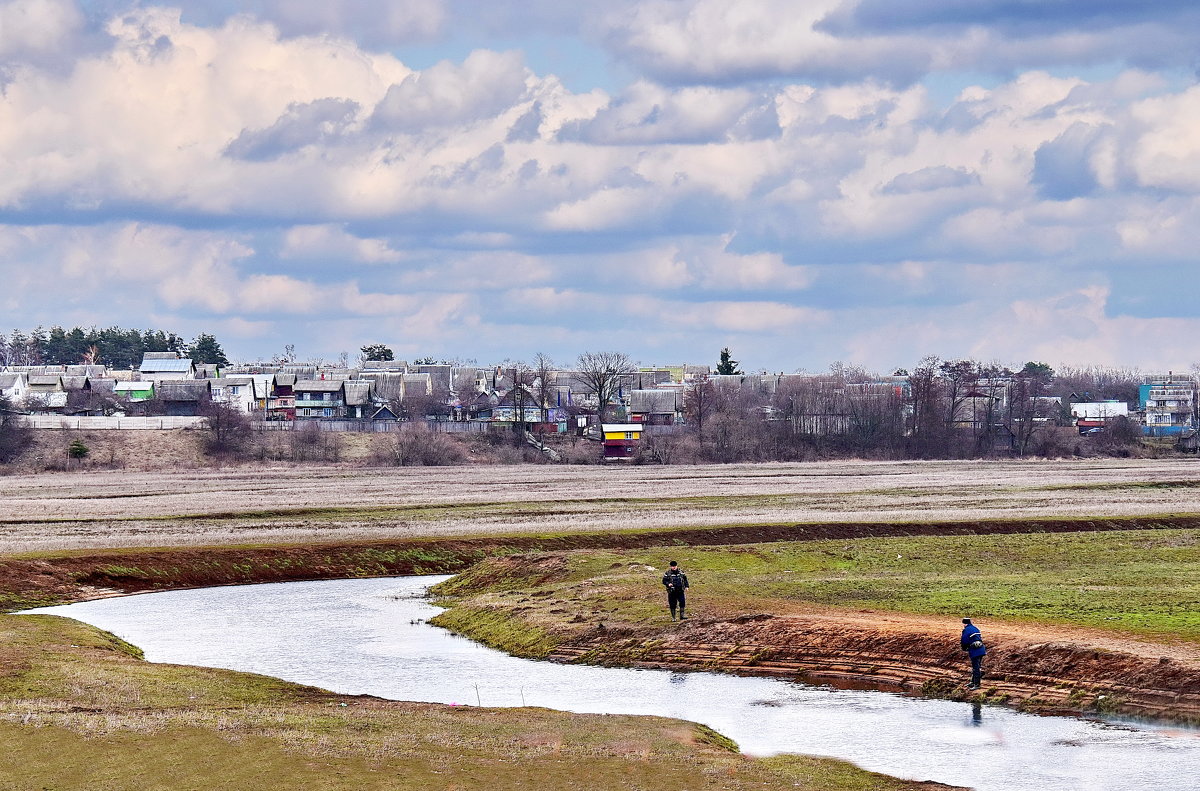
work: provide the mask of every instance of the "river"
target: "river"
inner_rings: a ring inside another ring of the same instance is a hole
[[[984,791],[1133,791],[1184,788],[1200,776],[1200,731],[1066,717],[1039,717],[1001,708],[916,698],[877,691],[836,690],[761,678],[565,665],[514,658],[425,623],[439,611],[424,598],[427,587],[446,577],[411,577],[253,585],[176,591],[108,599],[29,611],[67,616],[103,628],[142,648],[148,660],[250,671],[348,694],[369,694],[389,699],[503,707],[527,705],[577,712],[662,715],[704,723],[736,741],[744,752],[759,755],[788,752],[840,757],[868,769],[900,777],[968,786]]]

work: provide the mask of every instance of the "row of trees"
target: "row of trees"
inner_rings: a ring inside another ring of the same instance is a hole
[[[141,330],[116,327],[90,328],[54,326],[48,329],[40,327],[28,332],[13,330],[8,337],[0,336],[0,365],[51,365],[104,364],[111,368],[126,369],[138,366],[145,352],[177,352],[199,363],[227,365],[229,361],[216,337],[203,332],[190,342],[176,333],[162,330]]]

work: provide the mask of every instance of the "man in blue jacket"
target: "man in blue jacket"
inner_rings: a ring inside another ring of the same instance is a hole
[[[961,637],[961,648],[968,653],[972,667],[972,680],[967,689],[979,689],[981,685],[982,673],[982,664],[983,658],[986,654],[986,648],[983,642],[980,629],[971,623],[971,619],[965,617],[962,622],[964,626]]]

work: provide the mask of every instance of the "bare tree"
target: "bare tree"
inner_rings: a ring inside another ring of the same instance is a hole
[[[541,414],[541,422],[544,424],[549,422],[550,399],[554,392],[554,384],[552,380],[554,371],[554,361],[547,355],[539,351],[535,356],[532,366],[532,370],[535,377],[534,384],[534,392]]]
[[[718,395],[715,387],[707,375],[701,374],[694,378],[689,384],[684,394],[684,412],[687,422],[695,425],[698,440],[703,446],[703,433],[705,420],[714,412]]]
[[[0,463],[7,463],[19,457],[32,442],[33,433],[23,418],[10,404],[6,398],[0,396]]]
[[[626,354],[613,351],[605,352],[584,352],[578,356],[576,378],[583,385],[592,391],[597,401],[597,413],[599,421],[603,424],[608,406],[615,398],[623,380],[636,371],[634,364]]]

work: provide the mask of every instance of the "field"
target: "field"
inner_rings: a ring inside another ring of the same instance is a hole
[[[267,580],[467,570],[461,582],[447,585],[443,624],[516,653],[590,661],[729,670],[901,687],[931,694],[958,695],[957,619],[966,612],[983,621],[993,645],[988,702],[1200,718],[1200,540],[1200,465],[1190,460],[1104,460],[1044,462],[857,462],[679,467],[486,466],[392,469],[337,466],[70,472],[0,477],[0,609],[128,591]],[[540,710],[479,710],[348,698],[250,675],[142,663],[135,649],[89,628],[59,619],[0,615],[0,737],[9,748],[0,759],[0,791],[29,787],[135,789],[234,786],[264,788],[690,788],[913,789],[929,787],[871,775],[844,764],[800,757],[748,760],[713,732],[673,720],[578,716]],[[692,621],[674,625],[666,616],[657,577],[669,554],[692,574]]]
[[[959,462],[845,462],[681,467],[572,467],[539,465],[393,469],[335,467],[188,469],[172,472],[96,471],[0,477],[0,554],[94,548],[395,539],[430,536],[611,531],[718,525],[853,522],[921,523],[1080,516],[1128,516],[1200,513],[1200,465],[1191,460],[1102,460]]]

